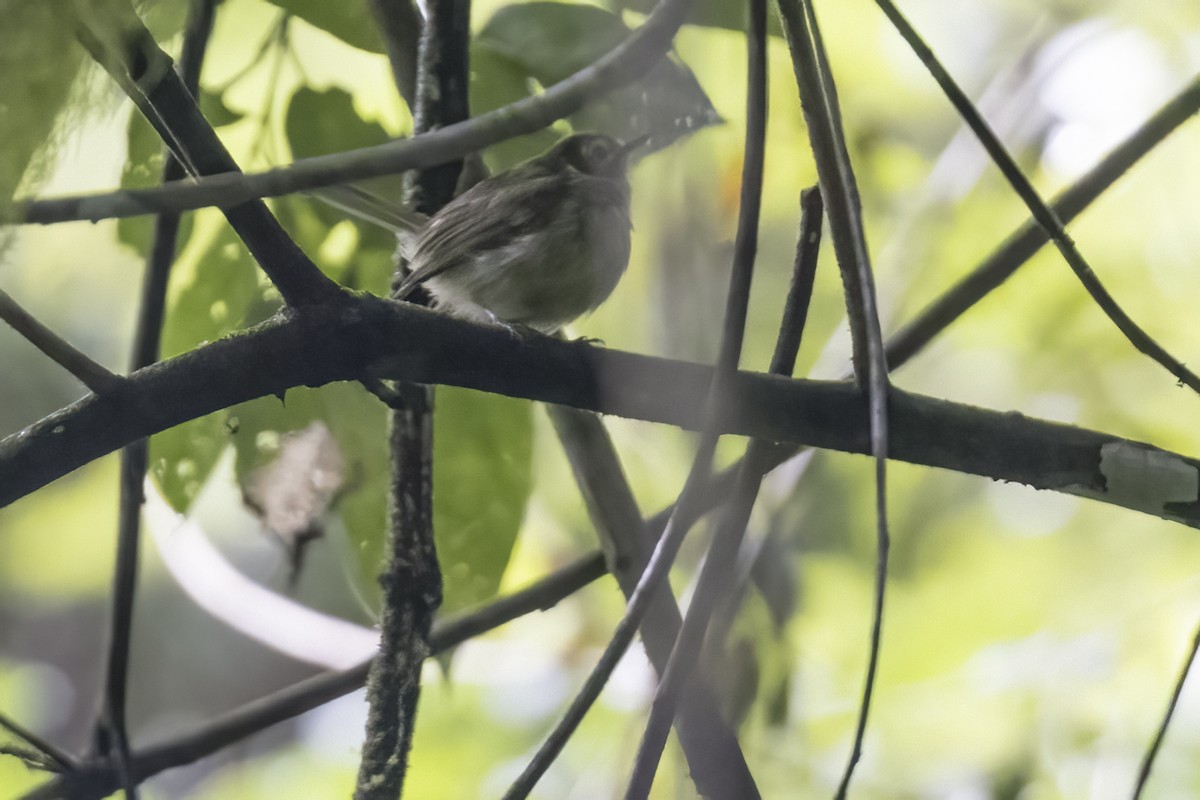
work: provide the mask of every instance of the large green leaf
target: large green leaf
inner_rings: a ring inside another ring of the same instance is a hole
[[[286,114],[285,129],[293,157],[304,158],[377,145],[387,141],[391,138],[380,124],[364,120],[355,109],[351,95],[343,90],[335,88],[319,91],[302,86],[291,97]],[[365,246],[393,250],[395,243],[393,236],[379,227],[351,218],[344,212],[320,202],[304,199],[316,214],[328,227],[348,218],[359,227],[359,234]],[[403,195],[403,179],[399,176],[386,176],[372,180],[359,182],[360,186],[383,198],[401,202]]]
[[[437,394],[434,431],[434,471],[435,531],[446,588],[443,610],[450,611],[485,600],[496,594],[518,533],[532,485],[532,405],[526,401],[451,387],[440,387]]]
[[[202,343],[219,339],[242,327],[249,311],[262,300],[263,290],[259,285],[256,265],[242,243],[228,226],[205,230],[176,263],[162,339],[162,356],[169,357],[191,350]],[[151,444],[151,473],[158,482],[171,505],[181,511],[188,507],[227,443],[224,413],[217,413],[183,424],[153,437]]]
[[[367,3],[361,0],[350,2],[329,2],[325,0],[268,0],[274,5],[287,12],[359,49],[379,53],[386,52],[376,22],[370,13]]]
[[[593,6],[546,2],[534,2],[503,7],[494,15],[477,37],[476,51],[487,50],[523,70],[523,92],[528,95],[533,89],[532,81],[547,87],[582,69],[623,41],[631,32],[618,15]],[[686,64],[668,55],[640,81],[593,102],[569,119],[575,128],[601,130],[624,139],[648,133],[653,136],[652,144],[656,149],[698,129],[719,122],[720,117]]]

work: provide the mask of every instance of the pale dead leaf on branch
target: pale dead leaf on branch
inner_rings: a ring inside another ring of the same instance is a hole
[[[295,581],[301,568],[304,548],[307,543],[323,535],[323,517],[336,501],[346,482],[346,463],[340,448],[327,426],[322,421],[314,421],[306,427],[288,434],[282,440],[275,460],[251,472],[242,485],[243,500],[260,518],[264,526],[277,536],[288,549],[291,563],[291,582]]]

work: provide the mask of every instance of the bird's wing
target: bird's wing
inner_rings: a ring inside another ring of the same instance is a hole
[[[568,200],[569,177],[547,170],[527,168],[506,172],[483,181],[454,200],[434,216],[421,232],[416,245],[412,271],[394,292],[394,298],[403,299],[421,283],[462,263],[468,258],[501,248],[518,237],[546,229]]]
[[[311,190],[306,193],[345,213],[364,221],[401,235],[414,236],[420,232],[428,218],[418,212],[407,209],[401,205],[354,185],[347,184],[324,187]]]

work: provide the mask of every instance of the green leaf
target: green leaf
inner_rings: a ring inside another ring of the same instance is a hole
[[[0,28],[0,136],[0,207],[6,205],[24,181],[24,192],[30,192],[54,165],[50,151],[63,137],[51,136],[62,111],[97,104],[96,98],[70,92],[84,52],[75,44],[69,4],[48,2],[6,3],[4,7],[4,24]]]
[[[209,233],[209,240],[189,248],[191,252],[178,260],[174,271],[162,341],[163,358],[189,351],[202,343],[219,339],[242,327],[248,311],[263,300],[255,263],[233,231],[223,224]],[[174,427],[152,438],[150,452],[150,470],[172,507],[181,512],[188,508],[228,442],[224,411]]]
[[[435,533],[445,584],[444,611],[453,611],[485,600],[496,595],[519,529],[532,486],[532,405],[526,401],[451,387],[438,387],[434,420],[434,465]]]
[[[334,88],[322,91],[302,87],[291,96],[285,119],[285,130],[294,158],[303,158],[382,144],[391,138],[380,124],[364,120],[354,108],[352,96],[343,90]],[[357,182],[359,186],[381,197],[401,202],[403,197],[403,180],[401,176],[386,176],[372,180]],[[351,219],[358,227],[364,246],[394,250],[395,242],[393,235],[377,226]],[[349,218],[346,213],[322,202],[303,199],[328,227]]]
[[[471,56],[472,75],[469,88],[471,109],[474,114],[481,114],[525,98],[531,93],[529,72],[521,63],[505,56],[478,41],[472,45]],[[489,166],[495,171],[499,171],[540,154],[554,144],[563,135],[550,127],[531,134],[508,139],[489,148],[487,152]]]
[[[199,103],[203,115],[214,128],[218,128],[238,122],[245,117],[242,113],[232,110],[224,103],[221,95],[201,88]]]
[[[546,2],[534,2],[503,7],[493,16],[477,38],[477,50],[488,50],[524,71],[524,94],[532,92],[529,78],[546,87],[587,66],[622,42],[631,32],[618,15],[593,6]],[[592,103],[569,119],[574,128],[599,130],[626,139],[649,133],[656,149],[698,129],[722,121],[687,65],[668,55],[641,80]]]
[[[328,33],[354,47],[376,53],[385,53],[385,48],[376,22],[370,13],[366,2],[329,2],[325,0],[270,0],[271,4]]]

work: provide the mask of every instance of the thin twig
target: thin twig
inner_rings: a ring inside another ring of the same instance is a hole
[[[1031,218],[1014,232],[979,265],[889,338],[888,353],[890,366],[894,369],[905,363],[956,320],[1026,263],[1049,239],[1046,229]],[[1178,93],[1088,172],[1058,196],[1052,205],[1054,215],[1065,222],[1073,220],[1139,160],[1200,110],[1200,76]]]
[[[1041,227],[1046,230],[1063,257],[1094,301],[1136,349],[1160,364],[1183,384],[1200,394],[1200,377],[1171,355],[1130,318],[1106,289],[1065,230],[1063,223],[1051,208],[1045,203],[986,121],[915,30],[890,0],[876,0],[877,4],[930,73]]]
[[[426,134],[371,147],[299,160],[290,165],[257,173],[214,175],[171,186],[14,203],[1,222],[46,224],[74,220],[97,220],[238,203],[443,164],[512,137],[533,133],[575,112],[586,103],[634,81],[646,74],[669,50],[675,34],[692,6],[693,0],[661,0],[643,24],[621,44],[589,66],[539,93],[466,121]]]
[[[46,355],[74,376],[89,389],[98,395],[114,391],[122,383],[122,378],[114,374],[60,337],[17,303],[9,294],[0,289],[0,318]]]
[[[131,756],[132,771],[137,780],[143,781],[168,769],[193,763],[227,746],[275,724],[293,718],[361,688],[365,684],[371,661],[344,670],[315,676],[252,702],[203,724],[196,730],[133,752]],[[476,610],[461,613],[435,623],[429,639],[431,655],[437,655],[526,614],[550,608],[605,574],[604,558],[600,552],[592,552],[566,565],[520,591],[494,601]],[[104,761],[83,767],[78,775],[63,776],[37,789],[29,797],[46,798],[68,796],[76,800],[105,796],[117,788],[117,776],[110,762]]]
[[[74,772],[79,766],[77,760],[69,753],[27,729],[5,714],[0,711],[0,727],[6,730],[26,743],[65,773]]]
[[[142,439],[123,449],[121,457],[117,548],[115,560],[107,653],[103,682],[104,689],[103,706],[96,722],[96,740],[102,744],[101,751],[113,753],[127,800],[137,800],[136,784],[129,771],[129,745],[126,718],[127,690],[137,575],[143,489],[148,463],[148,440]],[[180,218],[179,213],[165,213],[157,217],[147,260],[129,370],[136,371],[158,360],[169,272],[176,255]],[[179,70],[184,85],[193,96],[197,95],[200,73],[215,16],[216,0],[193,0],[185,28]],[[185,168],[167,149],[162,174],[163,182],[181,179]]]
[[[1152,742],[1144,756],[1140,767],[1132,796],[1133,800],[1140,798],[1147,782],[1179,701],[1187,678],[1191,671],[1200,647],[1200,627],[1193,636],[1192,646],[1178,677],[1170,701]]]
[[[688,476],[675,508],[638,584],[628,601],[625,613],[599,661],[561,719],[525,769],[505,794],[506,800],[526,797],[560,752],[599,695],[629,645],[655,594],[659,591],[689,528],[679,520],[692,517],[688,510],[697,503],[700,488],[707,483],[719,434],[719,420],[724,413],[742,349],[752,274],[756,254],[765,144],[765,73],[760,72],[759,53],[751,53],[748,98],[748,118],[745,142],[740,210],[719,355],[706,396],[703,432]]]
[[[706,556],[697,587],[652,703],[650,714],[626,795],[627,800],[648,797],[681,693],[688,687],[714,610],[729,588],[748,521],[765,472],[763,466],[769,455],[771,443],[756,438],[751,440],[741,461],[731,503],[726,507]],[[770,368],[771,374],[788,375],[794,367],[812,295],[818,258],[823,207],[818,189],[806,191],[802,199],[803,208],[792,279]]]

